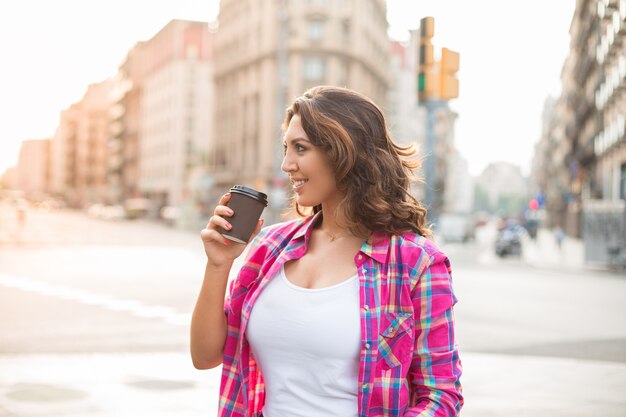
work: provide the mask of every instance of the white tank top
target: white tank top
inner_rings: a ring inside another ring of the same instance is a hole
[[[274,277],[263,290],[253,306],[246,331],[246,335],[265,379],[266,396],[263,417],[356,417],[358,413],[358,380],[360,344],[359,282],[356,274],[345,281],[329,287],[314,289],[301,288],[289,282],[281,266],[278,276]]]

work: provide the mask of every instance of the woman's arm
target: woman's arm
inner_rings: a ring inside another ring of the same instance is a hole
[[[412,292],[412,297],[415,314],[415,348],[409,374],[411,385],[411,407],[405,411],[405,416],[457,416],[464,402],[460,382],[462,368],[458,353],[458,348],[455,341],[453,307],[457,300],[452,290],[449,260],[441,253],[436,253],[429,265],[421,274]]]
[[[193,364],[198,369],[211,369],[221,364],[223,359],[223,347],[226,339],[227,329],[226,315],[224,313],[224,301],[229,272],[232,264],[221,267],[215,267],[207,262],[202,286],[192,315],[190,341],[190,347]]]
[[[230,198],[230,194],[226,194],[221,199],[208,223],[206,228],[201,231],[201,236],[207,258],[203,282],[192,316],[190,334],[190,351],[194,366],[199,369],[209,369],[220,365],[223,360],[223,349],[227,333],[227,323],[224,311],[224,302],[229,273],[235,259],[243,253],[246,245],[232,242],[221,235],[218,231],[218,227],[230,230],[230,225],[224,217],[232,216],[232,210],[225,205]],[[259,220],[258,224],[251,237],[250,242],[259,232],[264,220]]]

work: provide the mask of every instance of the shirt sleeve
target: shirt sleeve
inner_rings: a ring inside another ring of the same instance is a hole
[[[403,416],[432,416],[436,417],[457,416],[464,402],[460,382],[462,367],[458,353],[458,347],[455,342],[453,308],[457,301],[452,289],[450,261],[443,253],[439,252],[432,256],[428,264],[419,275],[418,279],[412,291],[412,298],[415,314],[415,343],[413,357],[409,372],[409,382],[411,386],[411,405]]]

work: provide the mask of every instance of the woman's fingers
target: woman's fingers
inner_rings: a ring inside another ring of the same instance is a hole
[[[229,207],[225,205],[230,199],[230,194],[225,194],[220,200],[218,205],[214,208],[214,215],[210,218],[208,223],[206,227],[208,229],[218,227],[228,230],[232,228],[230,224],[224,217],[230,217],[234,214],[233,210]]]
[[[220,205],[226,205],[227,203],[230,199],[230,193],[225,193],[220,199],[218,203]]]
[[[223,236],[217,230],[213,229],[206,228],[200,232],[201,238],[205,243],[214,242],[221,243],[228,246],[231,244],[231,241],[227,239]]]
[[[213,215],[209,220],[209,222],[207,226],[207,229],[214,229],[218,227],[220,227],[226,230],[228,230],[232,229],[232,225],[225,219],[222,217],[218,215]]]
[[[214,211],[214,214],[222,216],[226,216],[231,217],[234,213],[234,212],[230,207],[222,205],[217,205]]]

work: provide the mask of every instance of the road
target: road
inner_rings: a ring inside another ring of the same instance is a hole
[[[189,318],[201,280],[205,260],[197,233],[174,230],[166,226],[142,221],[104,221],[71,211],[29,211],[25,225],[19,228],[9,207],[0,208],[0,416],[80,416],[109,417],[137,415],[166,416],[216,416],[219,370],[196,371],[188,356]],[[457,331],[464,368],[463,383],[466,402],[463,417],[508,416],[626,416],[626,401],[622,393],[626,383],[626,280],[624,276],[580,268],[541,268],[522,259],[499,259],[491,253],[492,230],[484,229],[471,244],[442,244],[452,261],[455,290],[460,301],[456,308]]]

